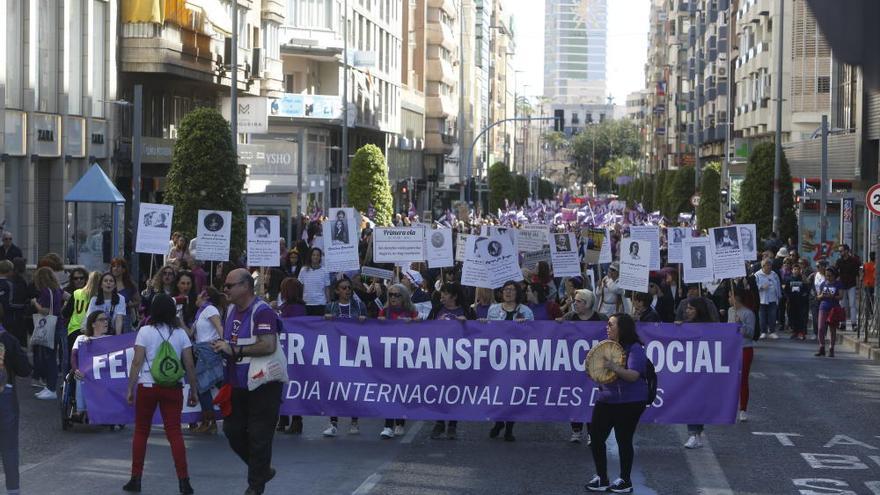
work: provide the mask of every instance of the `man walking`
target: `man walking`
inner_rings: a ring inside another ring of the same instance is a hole
[[[835,265],[839,274],[839,279],[843,288],[844,297],[842,303],[846,311],[846,330],[852,330],[853,325],[858,323],[857,304],[858,304],[857,291],[857,282],[861,266],[861,261],[858,256],[852,254],[850,247],[846,244],[841,244],[838,251],[840,256]]]
[[[282,384],[279,380],[265,383],[250,391],[248,387],[249,358],[272,355],[278,344],[278,317],[268,304],[254,294],[254,281],[246,269],[237,269],[230,272],[226,279],[225,292],[230,303],[224,329],[224,340],[215,341],[213,345],[215,352],[223,352],[227,357],[226,380],[232,387],[231,414],[225,418],[223,429],[232,449],[248,466],[248,488],[244,495],[259,495],[263,493],[267,482],[274,477],[275,471],[271,466],[272,444],[282,398]]]

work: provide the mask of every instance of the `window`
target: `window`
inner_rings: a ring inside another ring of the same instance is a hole
[[[825,94],[830,93],[830,85],[831,83],[830,76],[819,76],[817,79],[817,92],[821,94]]]
[[[68,102],[68,113],[75,115],[82,115],[83,87],[83,56],[85,52],[82,40],[82,0],[70,0],[66,12],[66,35],[67,41],[65,49],[65,78],[67,82]],[[6,27],[11,30],[11,25]]]
[[[56,112],[56,108],[58,64],[58,51],[55,45],[57,26],[57,5],[52,0],[40,0],[38,6],[40,14],[40,20],[38,24],[37,55],[38,59],[35,63],[37,74],[37,89],[36,94],[37,110],[43,112]],[[12,71],[18,71],[17,67]]]
[[[265,57],[271,59],[277,60],[280,59],[280,45],[278,37],[279,29],[279,25],[270,21],[263,21],[263,48]],[[265,65],[261,66],[265,68]]]
[[[92,71],[91,80],[92,78],[92,116],[97,117],[105,117],[104,110],[105,106],[103,100],[106,99],[105,90],[105,79],[106,65],[105,60],[107,53],[107,42],[105,33],[105,29],[107,18],[107,4],[102,0],[89,0],[94,2],[94,8],[92,46],[93,59],[89,65]]]
[[[6,1],[6,20],[5,47],[0,49],[4,49],[6,53],[6,61],[5,82],[6,86],[5,103],[7,107],[16,108],[22,108],[21,96],[22,92],[22,79],[24,71],[10,69],[22,67],[22,53],[24,49],[22,37],[22,28],[24,24],[22,6],[23,0]]]

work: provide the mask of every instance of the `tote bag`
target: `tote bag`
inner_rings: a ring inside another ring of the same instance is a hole
[[[49,308],[51,312],[47,315],[43,315],[38,313],[32,315],[34,330],[31,340],[31,345],[37,345],[53,349],[55,348],[55,336],[58,317],[52,313],[54,310],[54,291],[49,288],[50,300]]]

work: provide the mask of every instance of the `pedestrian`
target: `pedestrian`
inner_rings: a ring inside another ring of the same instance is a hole
[[[197,303],[198,295],[196,288],[195,280],[191,272],[187,270],[182,270],[178,272],[172,291],[172,296],[175,302],[177,314],[181,327],[185,329],[190,333],[198,307]]]
[[[633,315],[637,322],[652,322],[657,323],[661,322],[660,314],[650,306],[654,299],[654,298],[650,293],[636,292],[632,294]]]
[[[838,250],[839,257],[835,264],[838,280],[843,288],[843,299],[841,304],[844,308],[846,313],[846,329],[852,329],[853,325],[858,322],[858,308],[857,285],[858,279],[860,274],[861,262],[860,258],[852,253],[849,245],[845,244],[841,244]]]
[[[492,305],[488,310],[487,317],[484,321],[494,320],[495,321],[514,321],[521,322],[534,320],[534,316],[530,308],[522,303],[524,298],[520,284],[512,280],[504,283],[501,288],[501,302]],[[504,441],[511,442],[515,442],[515,437],[513,433],[515,422],[511,421],[496,421],[489,434],[489,438],[497,438],[503,429],[504,431]]]
[[[222,317],[226,309],[226,303],[225,296],[215,288],[208,286],[203,289],[195,301],[197,309],[193,319],[192,330],[188,332],[193,343],[193,350],[198,387],[198,397],[202,412],[202,421],[193,429],[193,433],[204,434],[213,434],[217,432],[216,420],[212,392],[223,381],[223,366],[222,357],[213,351],[212,343],[222,337],[223,331]]]
[[[802,273],[800,264],[794,263],[791,268],[791,273],[785,280],[783,289],[785,297],[787,300],[788,321],[792,332],[791,339],[805,339],[809,312],[809,295],[810,289],[806,280]]]
[[[58,378],[58,362],[56,358],[55,346],[60,345],[61,339],[65,332],[65,328],[61,316],[64,292],[59,286],[56,278],[50,267],[40,267],[34,274],[34,285],[39,295],[31,301],[36,313],[43,315],[52,315],[57,317],[56,326],[53,330],[54,344],[53,348],[38,344],[33,344],[34,366],[34,377],[45,382],[45,386],[35,394],[36,398],[43,400],[52,400],[57,399],[56,389]]]
[[[688,299],[685,319],[685,323],[713,323],[706,301],[703,297],[694,298]],[[702,440],[704,429],[704,424],[687,424],[689,437],[687,441],[683,446],[687,449],[697,449],[702,447]]]
[[[322,265],[323,252],[320,248],[314,247],[309,251],[308,259],[309,263],[301,269],[298,278],[304,287],[304,294],[303,296],[306,307],[307,314],[311,316],[323,316],[329,296],[330,274],[328,270]]]
[[[121,335],[123,328],[123,324],[127,309],[124,297],[119,294],[117,290],[117,284],[115,276],[110,272],[104,272],[101,277],[100,289],[91,297],[86,314],[90,314],[95,311],[101,310],[107,315],[110,322],[110,333],[114,335]]]
[[[150,324],[140,328],[137,333],[128,381],[127,402],[135,407],[135,429],[132,441],[131,479],[122,487],[125,492],[141,492],[142,480],[146,449],[155,412],[158,407],[174,462],[180,494],[194,494],[189,478],[185,447],[181,427],[181,414],[183,406],[183,389],[180,381],[184,374],[189,385],[188,406],[195,406],[198,402],[198,386],[190,340],[185,330],[179,327],[174,302],[170,297],[161,294],[153,298],[150,309]]]
[[[613,262],[609,267],[606,276],[600,281],[597,293],[599,307],[598,312],[606,318],[613,314],[626,311],[623,295],[624,291],[619,285],[618,281],[619,277],[619,262]]]
[[[492,289],[484,288],[476,288],[475,293],[475,300],[472,306],[476,314],[478,319],[487,319],[488,311],[491,306],[496,303],[495,296]]]
[[[817,289],[817,298],[819,302],[818,315],[818,332],[819,348],[815,356],[825,356],[825,341],[826,331],[830,326],[831,342],[828,357],[834,357],[834,348],[836,341],[837,325],[846,318],[842,315],[843,309],[840,303],[844,296],[843,284],[838,279],[838,274],[836,268],[828,267],[825,272],[826,279]]]
[[[600,385],[591,420],[591,442],[590,446],[596,469],[596,475],[586,484],[586,489],[593,492],[610,490],[615,493],[631,493],[633,489],[631,478],[631,472],[634,459],[633,439],[639,420],[647,405],[648,397],[648,385],[645,377],[647,370],[647,357],[645,348],[636,331],[635,321],[627,314],[619,313],[611,316],[606,327],[608,339],[615,341],[623,347],[626,358],[623,366],[608,360],[605,364],[606,368],[615,373],[617,379],[608,384]],[[614,431],[620,459],[620,477],[613,482],[608,483],[606,441],[612,430]]]
[[[876,252],[869,252],[869,260],[863,264],[863,285],[865,292],[865,294],[869,300],[873,301],[876,278],[875,280],[876,268],[875,262]]]
[[[746,306],[748,295],[744,289],[737,287],[729,292],[729,301],[731,305],[731,309],[728,314],[728,322],[737,324],[739,333],[743,337],[742,344],[742,363],[739,408],[739,422],[747,422],[747,409],[749,398],[749,376],[754,354],[754,347],[755,317],[754,312]]]
[[[23,258],[23,254],[20,248],[13,243],[13,234],[9,231],[2,231],[2,244],[0,244],[0,260],[7,260],[11,262],[16,258]]]
[[[141,303],[141,297],[137,285],[133,280],[129,271],[127,261],[122,258],[114,258],[110,264],[110,270],[117,281],[117,291],[123,297],[126,302],[126,311],[123,317],[123,325],[122,332],[125,333],[131,332],[134,328],[134,323],[138,321],[138,309]]]
[[[152,299],[160,294],[171,295],[174,287],[174,283],[176,279],[176,269],[170,265],[164,265],[153,277],[145,294],[143,294],[142,301],[141,312],[144,316],[144,321],[140,322],[143,324],[149,323],[149,316]]]
[[[102,338],[106,336],[109,329],[109,320],[106,315],[101,311],[96,311],[88,315],[84,326],[83,333],[79,335],[73,343],[70,360],[72,370],[76,381],[74,394],[77,414],[81,423],[87,423],[87,404],[84,397],[84,390],[86,387],[85,376],[80,369],[78,355],[80,348],[93,339]]]
[[[595,311],[596,299],[595,295],[590,289],[579,289],[574,292],[574,296],[571,310],[561,317],[555,320],[559,321],[602,321],[601,315]],[[575,443],[579,443],[585,439],[588,444],[590,443],[589,424],[586,424],[587,434],[584,433],[584,422],[570,422],[571,434],[568,442]]]
[[[0,260],[0,306],[4,310],[2,319],[0,319],[0,324],[19,340],[19,344],[26,347],[28,342],[27,335],[23,330],[19,331],[15,316],[18,311],[16,307],[15,285],[13,279],[13,263],[7,260]]]
[[[358,298],[353,297],[352,282],[348,277],[343,277],[335,282],[333,288],[334,298],[327,306],[324,317],[329,320],[334,319],[352,320],[365,321],[367,313],[367,308]],[[329,426],[321,433],[326,437],[335,437],[338,432],[338,416],[331,416],[329,420]],[[357,417],[352,417],[348,434],[355,435],[360,433],[359,425]],[[300,416],[300,424],[302,420]]]
[[[0,323],[0,455],[5,475],[5,487],[9,495],[18,495],[20,488],[19,457],[19,421],[20,413],[17,395],[17,377],[25,377],[31,374],[31,367],[26,353],[15,336],[5,330],[4,326]],[[6,260],[0,260],[0,265],[8,264],[6,267],[0,266],[0,270],[5,269],[11,270],[11,263]],[[5,306],[0,303],[0,322],[5,320]]]
[[[461,286],[453,282],[447,282],[442,285],[439,291],[440,295],[440,305],[433,308],[428,316],[428,320],[454,320],[461,321],[476,320],[476,314],[472,308],[462,303],[463,297]],[[451,420],[447,422],[442,420],[436,420],[430,436],[433,439],[438,439],[445,438],[449,440],[457,440],[457,420]]]
[[[717,307],[711,299],[702,295],[700,284],[692,284],[687,285],[686,295],[679,303],[675,311],[674,322],[682,322],[687,319],[686,314],[687,307],[692,299],[701,299],[706,306],[711,322],[720,322],[720,315]]]
[[[781,282],[779,277],[776,272],[772,270],[772,261],[765,258],[761,264],[761,270],[755,273],[754,276],[758,289],[759,299],[759,311],[758,318],[760,330],[760,339],[768,338],[777,339],[779,334],[776,331],[776,327],[778,304],[782,296]]]
[[[387,306],[379,311],[378,320],[394,320],[410,322],[419,320],[419,314],[414,305],[411,299],[411,295],[407,287],[399,283],[388,288],[388,301]],[[390,439],[395,437],[404,435],[405,431],[405,419],[399,418],[386,418],[383,428],[380,433],[381,439]]]
[[[244,357],[262,357],[274,354],[279,343],[280,322],[274,310],[254,293],[254,281],[246,269],[235,269],[227,275],[224,287],[230,305],[226,316],[223,339],[215,341],[213,345],[215,352],[222,352],[227,360],[226,383],[231,386],[231,414],[224,418],[223,429],[231,448],[248,467],[246,495],[262,495],[266,485],[275,475],[275,469],[271,467],[272,445],[282,398],[282,381],[268,381],[251,390],[248,384],[248,365],[238,365]]]
[[[812,333],[809,338],[815,341],[818,337],[819,318],[818,314],[820,302],[818,296],[818,289],[825,280],[825,275],[828,264],[824,259],[817,262],[817,269],[808,277],[807,281],[809,289],[810,299],[810,314],[812,322]]]

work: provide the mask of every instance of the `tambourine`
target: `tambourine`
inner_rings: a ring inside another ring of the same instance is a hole
[[[604,340],[592,348],[587,355],[585,362],[585,368],[587,373],[594,382],[598,384],[606,384],[612,382],[617,379],[617,374],[605,367],[605,359],[623,366],[625,362],[625,355],[623,347],[615,341],[611,340]]]

